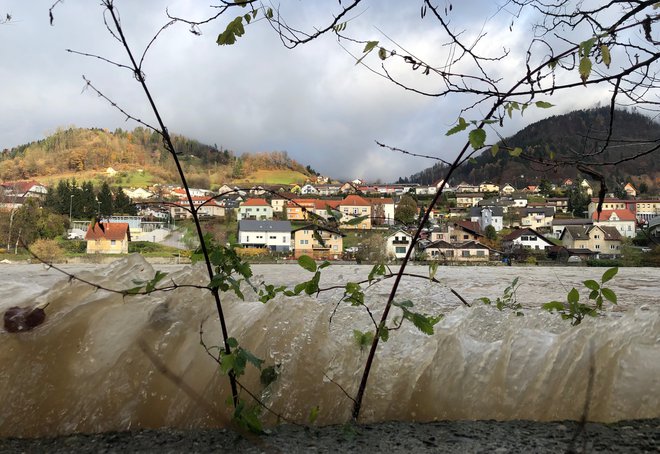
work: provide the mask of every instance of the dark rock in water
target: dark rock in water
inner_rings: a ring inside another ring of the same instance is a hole
[[[17,306],[13,306],[6,310],[4,317],[4,327],[7,332],[14,333],[18,332],[29,331],[43,323],[46,316],[44,310],[40,308],[22,308]]]

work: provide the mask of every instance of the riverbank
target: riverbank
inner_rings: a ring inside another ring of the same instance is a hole
[[[656,453],[660,448],[660,418],[604,424],[587,423],[583,431],[575,421],[550,422],[520,421],[446,421],[429,423],[389,422],[359,426],[353,429],[342,426],[313,427],[309,428],[283,425],[272,429],[270,434],[247,440],[229,430],[192,430],[184,431],[169,429],[72,435],[53,438],[21,439],[12,438],[0,440],[0,452],[97,453],[184,453],[236,452],[247,453],[278,452],[287,453],[336,453],[340,452],[401,453],[428,453],[432,452],[455,453],[547,453],[570,452],[612,453]]]

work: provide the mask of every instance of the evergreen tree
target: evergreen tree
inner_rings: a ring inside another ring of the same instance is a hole
[[[137,210],[135,206],[131,201],[129,197],[125,194],[121,186],[117,189],[114,200],[114,211],[116,214],[133,216],[137,214]]]
[[[107,182],[104,182],[97,196],[97,200],[99,203],[99,212],[100,216],[110,216],[114,213],[113,198],[112,193],[109,186]]]
[[[98,204],[97,202],[93,184],[91,181],[87,181],[82,184],[82,187],[80,193],[80,217],[87,219],[91,219],[92,217],[97,215],[98,208]]]

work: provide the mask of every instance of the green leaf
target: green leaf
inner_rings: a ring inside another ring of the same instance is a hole
[[[469,140],[470,144],[475,151],[483,147],[486,139],[486,132],[483,128],[479,128],[472,130],[469,134]]]
[[[370,282],[377,276],[381,276],[385,275],[386,271],[386,268],[384,264],[380,263],[374,265],[368,276],[368,281]]]
[[[579,300],[579,292],[574,288],[568,293],[567,298],[568,302],[571,304],[577,303]]]
[[[472,157],[468,159],[468,161],[470,164],[477,165],[478,163],[477,159],[476,159]]]
[[[368,216],[359,216],[361,217],[356,217],[349,220],[345,222],[346,224],[351,225],[358,225],[368,218]]]
[[[512,150],[509,150],[509,155],[513,157],[517,157],[521,155],[523,151],[521,147],[517,147]]]
[[[320,273],[321,272],[317,271],[312,279],[306,283],[305,290],[306,295],[311,295],[315,293],[319,290]]]
[[[363,53],[367,53],[373,50],[379,43],[379,41],[368,41],[365,46],[363,50]]]
[[[261,359],[252,354],[251,352],[245,349],[241,348],[240,347],[237,351],[237,356],[238,356],[254,365],[256,368],[261,369],[261,365],[265,362]]]
[[[299,265],[306,270],[311,272],[315,272],[317,269],[316,262],[310,256],[306,255],[302,255],[297,260]]]
[[[389,329],[385,326],[383,326],[378,330],[380,339],[384,342],[387,342],[389,339]]]
[[[587,57],[589,54],[592,48],[595,43],[596,38],[594,37],[593,37],[581,43],[579,49],[579,53],[581,57]]]
[[[373,333],[369,332],[362,332],[358,330],[353,330],[353,336],[356,343],[360,348],[360,350],[363,350],[373,342]]]
[[[330,262],[326,260],[322,262],[318,267],[319,270],[327,267],[331,265],[331,262]]]
[[[497,144],[492,145],[491,149],[491,153],[492,157],[496,157],[499,151],[499,144],[495,143]]]
[[[598,291],[600,287],[600,286],[596,281],[592,280],[587,280],[583,282],[585,286],[591,290]]]
[[[239,343],[238,342],[235,338],[231,337],[228,337],[226,343],[227,341],[227,345],[231,348],[235,348],[238,347]]]
[[[269,7],[269,8],[266,9],[266,14],[265,14],[267,19],[272,19],[274,15],[273,13],[273,9]]]
[[[393,305],[402,308],[411,308],[415,305],[409,300],[404,300],[406,301],[398,302],[393,302]]]
[[[588,57],[584,57],[580,60],[579,67],[579,73],[582,81],[585,83],[587,79],[588,79],[592,68],[592,64],[590,59]]]
[[[378,41],[368,41],[365,46],[363,52],[363,56],[358,59],[355,64],[356,65],[360,64],[365,57],[378,45]]]
[[[433,325],[438,322],[436,320],[434,324],[435,318],[431,318],[422,314],[412,312],[408,318],[413,323],[416,328],[425,334],[433,336],[434,332]]]
[[[551,301],[553,302],[546,303],[542,305],[542,309],[552,312],[553,310],[562,311],[565,309],[564,303],[563,303],[559,301]]]
[[[601,291],[602,295],[611,302],[616,305],[617,303],[617,297],[615,293],[611,289],[607,288],[602,288]]]
[[[429,266],[429,279],[434,279],[438,269],[439,263],[438,261],[433,261]]]
[[[535,103],[536,107],[545,109],[553,107],[554,105],[548,102],[542,101],[538,101]]]
[[[608,69],[611,63],[611,56],[610,51],[607,45],[601,45],[600,48],[601,54],[603,61],[603,62]]]
[[[614,267],[607,270],[603,274],[601,279],[602,283],[608,282],[609,281],[614,277],[615,277],[618,272],[618,267]]]
[[[457,133],[466,129],[469,125],[469,124],[463,117],[459,117],[459,121],[458,124],[446,132],[446,136],[449,136]]]
[[[232,21],[228,24],[224,32],[219,35],[216,41],[218,45],[232,45],[236,43],[236,38],[242,36],[245,32],[244,27],[242,22],[243,18],[242,16],[238,16]]]
[[[381,60],[385,60],[387,57],[387,53],[386,49],[381,47],[380,49],[379,47],[378,55]]]
[[[310,411],[308,420],[310,425],[314,423],[318,417],[320,411],[320,407],[318,405],[314,407],[310,410]]]
[[[593,300],[597,298],[599,295],[600,294],[598,290],[592,290],[589,295],[589,299]]]
[[[307,282],[297,284],[294,288],[294,295],[297,295],[301,293],[306,287],[307,286]],[[292,294],[291,296],[293,296]]]

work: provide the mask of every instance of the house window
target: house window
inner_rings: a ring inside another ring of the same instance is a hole
[[[613,250],[617,249],[616,248],[616,246],[614,245],[610,245],[610,249]]]
[[[462,252],[462,256],[465,257],[469,257],[470,255],[470,251],[468,250],[463,250]]]
[[[477,250],[477,256],[485,256],[485,251],[483,250]]]
[[[362,208],[362,212],[365,213],[367,212],[367,208]]]
[[[282,237],[282,241],[284,244],[287,240],[285,236]]]
[[[395,250],[396,253],[399,254],[405,254],[406,252],[406,248],[404,247],[396,247]]]
[[[600,245],[596,244],[598,245],[595,245],[595,249],[600,249]]]
[[[271,235],[270,237],[269,235],[269,239],[274,240],[276,240],[276,236],[275,235]]]
[[[111,240],[111,245],[114,246],[116,245],[116,240]]]
[[[465,234],[463,235],[463,239],[467,239],[465,240],[469,239],[469,235]]]
[[[596,239],[600,239],[600,235],[598,234],[597,234],[593,237]]]
[[[452,250],[446,250],[445,253],[446,256],[449,257],[453,257],[454,255],[454,251]]]

